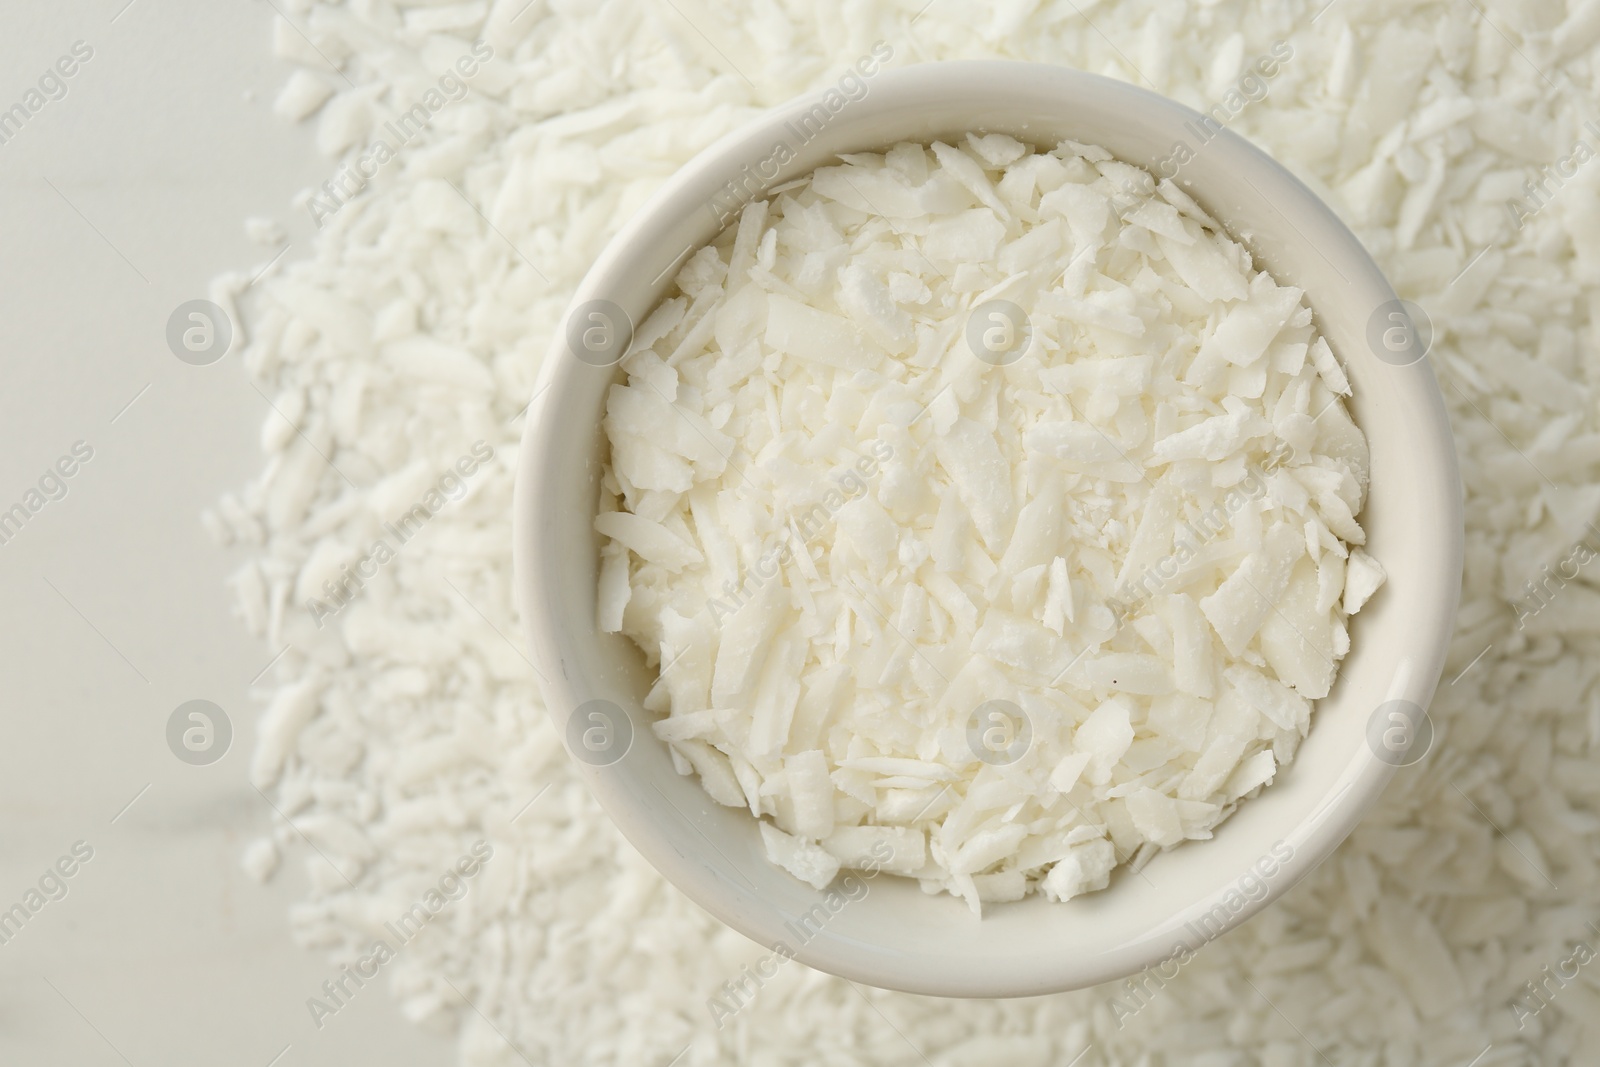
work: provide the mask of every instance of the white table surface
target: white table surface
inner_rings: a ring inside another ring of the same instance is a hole
[[[317,1031],[305,1006],[330,969],[288,939],[287,908],[303,894],[304,870],[293,860],[263,889],[239,869],[242,846],[269,826],[270,810],[244,778],[256,711],[246,692],[273,653],[232,618],[224,581],[242,555],[215,547],[199,525],[199,512],[262,465],[257,440],[268,405],[248,384],[234,354],[206,368],[181,363],[165,346],[166,320],[180,302],[203,296],[213,274],[263,265],[274,252],[247,242],[241,223],[249,215],[276,218],[291,229],[290,258],[305,253],[312,226],[289,199],[333,170],[311,145],[311,127],[293,127],[271,115],[270,103],[288,71],[270,52],[271,5],[261,0],[0,0],[0,110],[11,105],[79,39],[95,49],[60,100],[49,102],[0,153],[0,511],[15,503],[79,439],[95,454],[0,553],[0,911],[15,903],[76,840],[88,841],[95,854],[0,952],[0,1065],[244,1065],[425,1064],[452,1063],[451,1041],[406,1024],[383,988],[369,987]],[[228,711],[236,736],[222,760],[203,768],[179,762],[165,745],[165,721],[180,702],[211,699]]]

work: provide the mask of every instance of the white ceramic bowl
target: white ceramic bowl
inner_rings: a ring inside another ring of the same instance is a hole
[[[1347,367],[1355,391],[1351,411],[1371,443],[1373,477],[1363,520],[1371,552],[1388,568],[1389,583],[1353,623],[1353,648],[1296,758],[1261,795],[1241,806],[1210,841],[1186,843],[1155,858],[1140,874],[1120,870],[1107,890],[1057,905],[1039,897],[989,908],[979,922],[958,898],[925,895],[915,882],[883,874],[803,940],[793,921],[823,896],[767,862],[751,814],[713,803],[695,777],[679,777],[639,703],[651,680],[635,647],[596,628],[597,537],[591,529],[605,447],[600,426],[605,390],[618,372],[576,359],[563,335],[553,341],[522,443],[515,506],[516,592],[552,720],[565,735],[577,707],[598,698],[626,708],[634,738],[624,757],[604,767],[574,762],[621,831],[668,879],[717,918],[770,948],[781,943],[812,967],[881,987],[934,995],[985,997],[1043,994],[1116,979],[1161,961],[1252,915],[1330,854],[1378,797],[1395,768],[1369,746],[1369,724],[1386,701],[1403,700],[1427,707],[1442,668],[1459,590],[1462,548],[1460,487],[1451,435],[1438,385],[1426,360],[1403,367],[1377,357],[1369,339],[1396,297],[1377,266],[1329,208],[1272,159],[1230,131],[1221,133],[1184,166],[1179,180],[1278,280],[1304,288],[1320,330]],[[1180,140],[1193,144],[1196,112],[1127,84],[1064,68],[1008,62],[961,62],[877,73],[865,97],[846,106],[780,170],[774,185],[830,162],[837,153],[997,130],[1047,148],[1066,138],[1103,146],[1121,159],[1154,168]],[[626,225],[592,266],[572,306],[608,299],[638,323],[665,293],[675,263],[722,228],[708,205],[728,181],[796,139],[785,127],[818,101],[809,97],[777,109],[695,156]]]

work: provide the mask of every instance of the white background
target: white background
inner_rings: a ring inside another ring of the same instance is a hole
[[[0,511],[11,506],[79,439],[95,449],[63,499],[47,504],[0,553],[0,908],[10,907],[77,840],[95,848],[63,899],[46,905],[0,953],[0,1064],[151,1067],[188,1064],[299,1065],[451,1063],[450,1043],[405,1023],[384,989],[370,985],[316,1031],[304,1002],[331,973],[317,956],[290,943],[286,910],[301,896],[306,872],[294,860],[263,889],[240,871],[240,851],[277,818],[245,777],[257,708],[246,694],[276,650],[250,637],[231,615],[224,580],[241,556],[213,545],[198,518],[221,492],[243,485],[263,463],[256,441],[269,410],[232,355],[206,368],[181,363],[165,346],[167,317],[223,270],[256,271],[278,252],[246,241],[244,217],[274,217],[291,230],[285,262],[309,252],[310,219],[290,198],[332,173],[309,134],[271,115],[271,102],[287,71],[271,57],[272,6],[263,0],[0,0],[0,110],[13,105],[76,40],[95,49],[60,100],[49,102],[0,153]],[[179,703],[208,698],[228,711],[235,731],[230,752],[209,767],[186,766],[166,748],[165,722]]]

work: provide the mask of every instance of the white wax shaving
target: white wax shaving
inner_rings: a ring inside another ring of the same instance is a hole
[[[1368,478],[1366,445],[1328,381],[1328,359],[1278,359],[1276,352],[1326,351],[1298,289],[1279,285],[1184,198],[1090,145],[1043,151],[992,135],[852,156],[758,204],[684,267],[677,287],[702,321],[738,318],[741,330],[704,332],[687,316],[624,359],[627,382],[610,390],[604,427],[614,444],[596,530],[610,540],[601,587],[602,627],[627,634],[666,672],[646,706],[668,712],[657,735],[753,779],[755,788],[716,792],[760,817],[771,860],[812,884],[838,870],[814,858],[844,831],[892,831],[925,860],[905,873],[980,906],[1040,889],[1059,900],[1107,884],[1105,862],[1208,837],[1241,798],[1270,783],[1310,728],[1310,701],[1327,695],[1347,643],[1344,620],[1376,592],[1383,569],[1359,550],[1345,563]],[[710,688],[679,684],[677,647],[714,649]],[[847,695],[798,733],[796,709],[810,691],[843,683]],[[900,205],[894,227],[859,203],[867,186]],[[705,436],[679,432],[716,416],[717,461],[704,463]],[[760,269],[738,274],[744,244],[770,250]],[[671,486],[656,476],[664,462],[685,473]],[[1269,476],[1305,491],[1267,493]],[[1089,849],[1084,830],[1114,847]],[[1311,559],[1309,543],[1338,549]]]

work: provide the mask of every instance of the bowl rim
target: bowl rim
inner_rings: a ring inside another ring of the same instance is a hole
[[[586,367],[567,355],[566,331],[557,329],[545,358],[521,438],[513,504],[514,593],[552,724],[563,734],[567,724],[560,710],[584,698],[564,650],[575,637],[552,609],[554,580],[568,564],[548,551],[549,524],[541,522],[537,503],[547,496],[564,440],[563,398]],[[1418,578],[1437,603],[1390,685],[1390,692],[1427,708],[1444,666],[1458,600],[1464,540],[1460,481],[1453,439],[1439,386],[1426,359],[1405,368],[1392,368],[1391,387],[1405,394],[1417,419],[1412,464],[1429,472],[1425,487],[1441,516],[1432,532],[1441,535],[1431,570]],[[1117,949],[1023,973],[965,972],[904,954],[863,952],[856,946],[819,937],[792,954],[815,968],[880,987],[939,996],[984,997],[1036,995],[1082,987],[1135,973],[1170,957],[1174,939],[1152,937]],[[1137,86],[1066,67],[1007,60],[974,60],[919,64],[878,73],[860,109],[915,106],[917,99],[953,100],[964,93],[1047,92],[1067,105],[1087,99],[1199,122],[1200,112]],[[617,280],[640,274],[629,267],[641,246],[661,236],[667,213],[678,212],[688,195],[714,188],[742,162],[761,156],[777,128],[814,108],[824,95],[813,91],[767,111],[700,151],[667,180],[613,236],[576,289],[560,322],[582,304],[614,291]],[[622,833],[659,872],[712,916],[761,944],[773,944],[779,919],[749,906],[744,890],[717,868],[715,857],[687,854],[657,834],[644,810],[650,801],[623,777],[573,760],[572,764]],[[1233,911],[1229,929],[1260,911],[1327,858],[1362,819],[1397,769],[1369,753],[1358,751],[1312,813],[1278,844],[1290,848],[1264,894]],[[1271,183],[1280,200],[1262,199],[1277,212],[1287,208],[1311,212],[1329,240],[1319,254],[1353,272],[1355,286],[1390,301],[1397,298],[1380,269],[1335,212],[1287,169],[1226,126],[1205,149],[1229,156]],[[1177,917],[1217,909],[1223,890],[1198,898]],[[786,174],[751,198],[765,198]],[[1251,234],[1229,233],[1251,246]]]

